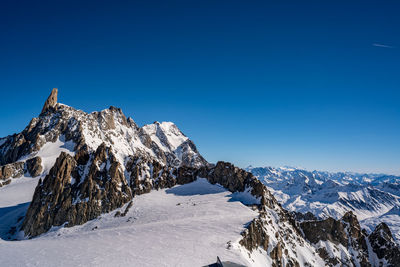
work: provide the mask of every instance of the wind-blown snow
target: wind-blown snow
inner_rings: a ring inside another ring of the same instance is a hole
[[[202,266],[215,263],[217,255],[224,261],[232,261],[246,265],[250,264],[240,251],[235,248],[245,225],[259,214],[238,201],[232,201],[231,193],[218,185],[211,185],[204,179],[199,179],[192,183],[163,190],[155,191],[134,198],[132,206],[125,217],[114,217],[116,211],[104,215],[81,226],[66,228],[53,229],[48,233],[31,240],[25,240],[16,242],[0,240],[0,250],[2,254],[0,258],[0,266]],[[233,246],[229,249],[228,242],[232,242]]]

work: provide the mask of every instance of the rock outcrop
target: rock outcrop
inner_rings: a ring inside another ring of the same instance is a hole
[[[39,181],[32,200],[22,225],[22,229],[26,236],[33,237],[48,231],[53,226],[59,226],[63,225],[68,227],[84,223],[99,216],[100,214],[108,212],[120,207],[132,199],[131,191],[125,179],[119,163],[109,148],[102,144],[90,158],[85,165],[78,165],[77,159],[64,152],[58,157],[55,164],[43,181]]]
[[[3,166],[0,166],[0,187],[7,184],[11,183],[11,178],[18,178],[24,175],[25,171],[26,171],[33,177],[35,177],[41,174],[43,169],[41,165],[41,158],[39,157],[35,157],[30,159],[25,162],[21,161],[7,164]]]
[[[261,247],[266,251],[268,251],[269,245],[269,237],[264,228],[263,221],[258,218],[252,221],[247,228],[247,229],[243,234],[243,239],[240,240],[240,244],[250,251],[250,252],[259,247]]]
[[[171,187],[176,184],[176,178],[177,172],[176,168],[169,166],[160,164],[159,162],[151,158],[141,155],[143,156],[130,156],[127,161],[126,167],[127,177],[129,177],[129,185],[131,189],[134,196],[139,195],[145,193],[149,193],[153,189],[159,189]]]
[[[350,256],[343,253],[341,258],[336,257],[328,253],[325,247],[319,247],[318,251],[320,255],[325,261],[328,266],[333,266],[337,264],[351,266],[350,263],[358,262],[363,266],[370,266],[367,242],[367,236],[366,232],[362,231],[356,216],[350,211],[343,216],[341,220],[336,220],[332,218],[328,218],[324,220],[310,221],[305,221],[299,224],[304,234],[305,238],[314,244],[318,244],[321,241],[328,241],[334,244],[339,252],[339,245],[341,245],[349,250]]]
[[[0,187],[7,185],[11,183],[11,178],[17,178],[21,177],[24,173],[25,166],[24,168],[24,162],[16,162],[8,164],[7,164],[3,166],[0,166]]]
[[[303,213],[299,212],[292,212],[292,214],[294,217],[296,221],[300,222],[304,221],[308,221],[312,220],[315,221],[319,219],[312,213],[310,212]]]
[[[46,112],[51,109],[54,109],[57,103],[58,88],[53,88],[42,109],[41,114],[45,113]]]
[[[368,237],[372,249],[377,256],[380,261],[381,261],[382,265],[386,263],[387,266],[400,266],[400,248],[395,242],[393,238],[390,230],[388,226],[384,223],[380,223],[375,229]]]
[[[37,156],[35,157],[30,159],[26,161],[26,168],[29,173],[32,177],[36,177],[40,175],[42,172],[43,168],[41,164],[42,164],[42,162],[41,157]]]
[[[251,195],[258,199],[261,206],[274,207],[277,203],[275,199],[261,182],[250,173],[244,170],[237,167],[230,163],[221,161],[216,164],[216,166],[211,168],[206,175],[206,176],[210,183],[214,184],[218,183],[232,192],[242,192],[246,190],[246,189],[250,189]]]
[[[43,181],[40,179],[35,191],[33,198],[25,217],[22,228],[26,235],[30,237],[36,236],[45,232],[53,226],[62,225],[67,218],[61,218],[60,214],[65,215],[66,211],[72,204],[72,196],[71,175],[76,166],[76,162],[73,157],[64,152],[57,158],[57,161]]]
[[[21,177],[24,173],[24,162],[17,162],[13,163],[7,164],[3,166],[0,166],[0,180],[5,180],[9,178],[17,178]]]

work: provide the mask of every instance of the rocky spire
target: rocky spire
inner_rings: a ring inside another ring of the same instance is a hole
[[[54,108],[57,103],[57,99],[58,89],[54,87],[51,93],[47,99],[45,103],[41,112],[41,114],[45,113],[49,108]]]
[[[393,238],[392,234],[387,224],[382,221],[369,236],[368,238],[370,242],[372,250],[375,252],[378,258],[387,264],[386,266],[399,266],[400,258],[400,248]]]

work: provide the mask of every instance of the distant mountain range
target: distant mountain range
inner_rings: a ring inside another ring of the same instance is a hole
[[[282,167],[278,168],[268,167],[253,167],[251,166],[245,169],[253,174],[269,188],[277,200],[288,210],[303,213],[311,212],[316,216],[320,218],[332,217],[337,219],[341,217],[348,211],[352,211],[360,221],[362,226],[371,231],[382,221],[388,224],[398,242],[400,242],[400,176],[380,174],[367,174],[347,172],[341,172],[309,171],[292,167]]]

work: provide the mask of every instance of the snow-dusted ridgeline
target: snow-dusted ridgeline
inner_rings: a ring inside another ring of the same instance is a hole
[[[355,214],[360,221],[361,225],[370,232],[381,222],[387,223],[392,231],[396,240],[400,243],[400,177],[391,175],[377,174],[341,173],[335,173],[316,171],[310,171],[289,167],[276,168],[270,167],[248,167],[247,170],[251,172],[268,187],[283,207],[291,211],[305,213],[310,212],[321,218],[332,217],[339,220],[346,212],[351,211]]]

